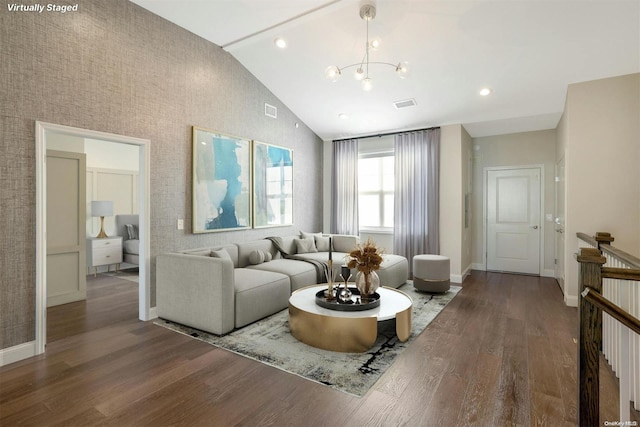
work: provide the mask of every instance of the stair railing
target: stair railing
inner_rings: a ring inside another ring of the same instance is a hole
[[[582,233],[577,233],[578,239],[588,244],[588,248],[580,248],[576,258],[580,265],[578,281],[581,297],[579,303],[580,322],[579,327],[578,364],[579,402],[578,421],[581,426],[599,425],[599,354],[601,350],[620,380],[620,421],[628,420],[630,412],[629,402],[633,402],[637,410],[640,404],[640,259],[611,246],[614,239],[609,233],[596,233],[595,238]],[[628,334],[630,330],[636,334]]]

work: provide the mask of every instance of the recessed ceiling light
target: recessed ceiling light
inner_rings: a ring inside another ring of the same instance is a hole
[[[492,92],[493,91],[489,88],[485,88],[487,87],[480,89],[479,94],[482,96],[487,96],[491,94]]]
[[[339,112],[338,117],[341,119],[345,120],[349,118],[349,116],[345,113],[340,113]]]
[[[279,48],[284,49],[287,45],[286,41],[282,38],[279,37],[274,40],[274,44]]]

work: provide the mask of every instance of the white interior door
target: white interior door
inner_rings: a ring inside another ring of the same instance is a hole
[[[512,169],[487,170],[487,270],[532,274],[540,274],[540,238],[541,234],[540,213],[541,194],[540,185],[540,168],[518,168]]]
[[[555,234],[556,238],[555,275],[555,277],[564,293],[564,256],[565,240],[564,236],[565,226],[565,213],[564,209],[565,205],[565,162],[563,157],[556,165],[555,190],[556,200]]]
[[[46,166],[47,180],[47,228],[46,237],[47,259],[46,279],[47,289],[47,307],[53,306],[86,299],[86,238],[85,234],[86,158],[84,153],[67,152],[47,150]]]

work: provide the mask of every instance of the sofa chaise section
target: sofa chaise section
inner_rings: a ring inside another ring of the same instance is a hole
[[[289,277],[281,273],[244,268],[237,268],[234,272],[235,276],[234,281],[235,290],[236,294],[235,299],[235,328],[239,328],[271,315],[281,310],[288,305],[288,301],[291,294],[290,288],[291,288]]]

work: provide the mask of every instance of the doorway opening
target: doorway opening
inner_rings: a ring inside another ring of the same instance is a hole
[[[149,140],[41,122],[36,122],[36,329],[35,354],[44,353],[47,336],[47,225],[47,168],[46,155],[48,146],[54,144],[54,140],[60,136],[117,143],[137,148],[138,154],[138,178],[135,190],[139,219],[139,245],[138,316],[139,320],[149,320],[156,317],[150,306],[150,258],[149,201],[150,163]]]

